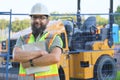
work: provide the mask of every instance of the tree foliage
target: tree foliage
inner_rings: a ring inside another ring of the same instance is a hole
[[[119,15],[115,15],[114,17],[116,25],[117,23],[120,27],[120,14]],[[114,12],[116,13],[120,13],[120,6],[118,6],[116,11]]]
[[[103,25],[108,23],[108,20],[105,18],[102,17],[98,15],[96,16],[97,24],[98,25]]]
[[[4,29],[8,27],[8,25],[9,21],[5,19],[0,19],[0,29]]]
[[[15,32],[22,30],[30,26],[30,20],[28,19],[20,20],[17,18],[16,17],[15,21],[12,22],[12,31]]]
[[[12,27],[11,25],[12,31],[12,32],[16,32],[24,29],[30,26],[30,20],[28,19],[19,20],[17,17],[13,22],[12,20]],[[8,26],[9,28],[9,21],[5,19],[0,19],[0,29],[2,29],[2,30],[7,28]]]
[[[30,19],[25,19],[21,20],[17,18],[16,17],[14,21],[12,21],[12,25],[11,29],[12,27],[12,32],[17,32],[24,29],[29,27],[30,25]],[[54,20],[63,19],[68,20],[72,20],[73,19],[76,23],[77,18],[76,20],[76,15],[68,15],[71,13],[65,13],[65,14],[61,16],[59,15],[58,17],[58,14],[60,14],[59,12],[53,12],[50,14],[57,14],[57,15],[54,15],[50,17],[50,20]],[[107,19],[100,16],[96,16],[98,26],[99,25],[103,25],[108,23],[108,20]],[[0,29],[6,29],[7,26],[8,28],[9,22],[9,21],[5,19],[0,19]],[[82,17],[81,15],[82,23],[84,23],[84,19],[85,20],[83,15]],[[117,9],[120,11],[120,8]],[[118,20],[117,19],[119,18],[116,18],[117,22]],[[120,21],[120,16],[119,19]],[[63,17],[65,18],[62,18]],[[119,23],[120,25],[120,22]]]
[[[56,12],[56,11],[51,13],[53,15],[50,17],[50,20],[58,20],[61,19],[61,20],[73,20],[76,21],[76,16],[73,16],[73,15],[69,15],[70,13],[64,13],[64,14],[60,14],[59,12]],[[71,14],[72,14],[72,13]]]

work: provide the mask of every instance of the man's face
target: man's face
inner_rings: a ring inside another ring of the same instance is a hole
[[[49,21],[47,16],[43,15],[35,15],[31,16],[31,21],[32,31],[34,35],[38,35],[38,34],[43,32],[46,28],[46,24],[47,25]]]

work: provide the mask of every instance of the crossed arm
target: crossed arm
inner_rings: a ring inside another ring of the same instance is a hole
[[[33,51],[28,52],[30,51],[24,51],[20,48],[19,47],[15,47],[13,51],[13,59],[14,61],[22,63],[22,65],[25,69],[26,68],[30,67],[30,62],[28,61],[32,59],[32,61],[35,67],[36,66],[46,66],[57,63],[60,61],[60,56],[62,52],[61,48],[57,47],[54,47],[51,52],[52,53],[49,53],[46,51],[41,50]]]

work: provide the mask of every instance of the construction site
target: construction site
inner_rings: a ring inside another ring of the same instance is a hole
[[[85,14],[80,12],[80,8],[81,10],[82,8],[80,5],[82,0],[77,0],[77,12],[73,14],[51,14],[50,22],[49,23],[46,30],[53,33],[58,34],[59,34],[63,42],[63,51],[61,55],[60,61],[58,64],[58,69],[60,80],[120,80],[120,26],[119,22],[120,18],[120,12],[113,12],[113,8],[114,6],[113,4],[115,0],[110,0],[110,2],[105,4],[109,4],[109,12],[107,13],[93,13],[95,14],[87,13]],[[17,19],[13,22],[12,17],[17,16],[27,16],[30,14],[24,13],[17,13],[19,14],[12,13],[12,9],[7,11],[9,12],[1,12],[0,10],[0,16],[5,16],[5,14],[8,18],[7,22],[2,23],[2,19],[0,19],[0,27],[3,26],[8,26],[5,28],[0,28],[0,80],[18,80],[20,62],[14,62],[13,59],[13,49],[15,45],[18,38],[27,34],[31,33],[30,22],[31,21],[26,19],[20,22],[19,21],[21,20]],[[29,27],[23,28],[25,29],[15,27],[19,25],[24,26],[24,24]],[[107,16],[107,19],[105,19],[99,16]]]

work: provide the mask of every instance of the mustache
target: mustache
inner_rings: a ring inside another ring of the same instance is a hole
[[[38,27],[34,25],[37,25],[35,24],[42,26],[44,24],[41,23],[35,22],[31,24],[33,26]]]
[[[37,27],[35,24],[37,23],[35,23],[31,25],[32,33],[33,33],[33,35],[35,35],[35,36],[39,35],[40,33],[43,33],[43,32],[46,29],[46,25],[43,25],[41,24],[40,27]],[[37,24],[38,24],[38,23]]]

